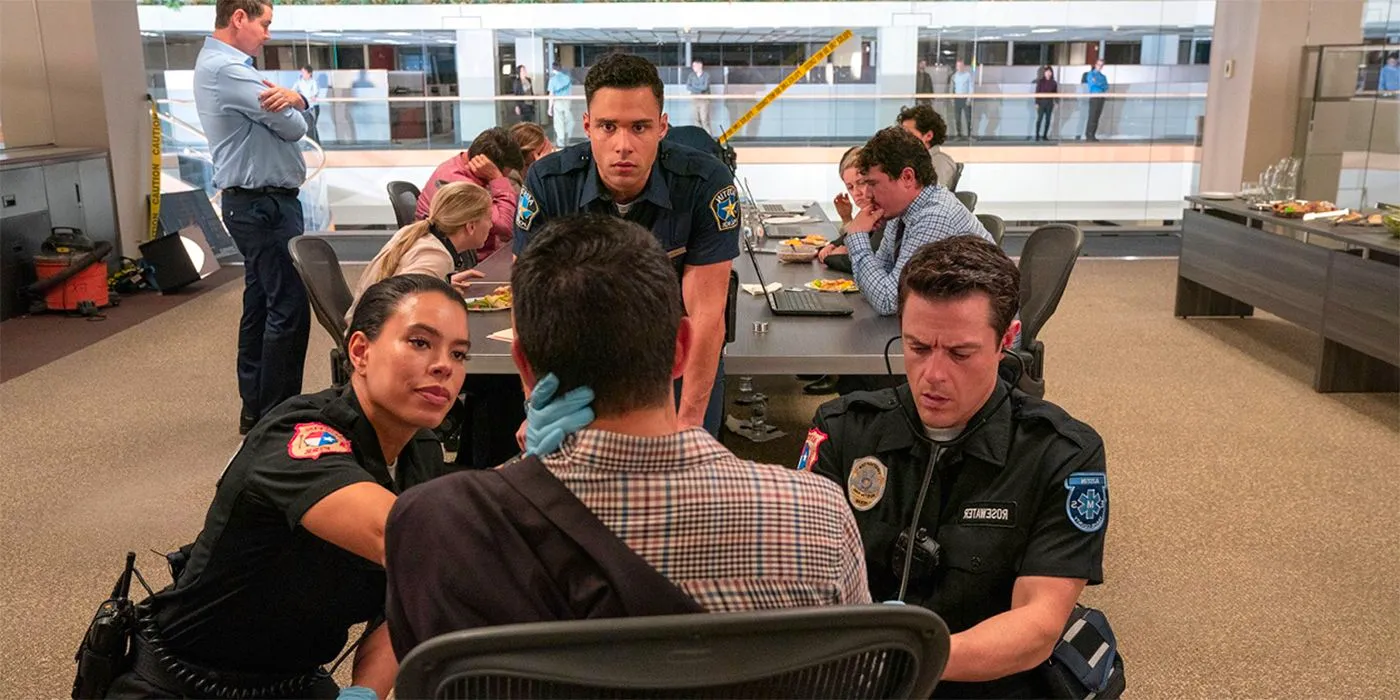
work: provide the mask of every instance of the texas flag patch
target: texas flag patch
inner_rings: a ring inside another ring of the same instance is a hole
[[[817,462],[820,445],[830,438],[827,434],[814,427],[810,429],[797,465],[797,471],[811,471]]]
[[[294,459],[316,459],[323,454],[351,453],[351,443],[336,430],[322,423],[303,423],[296,426],[292,437],[288,444],[288,455]]]

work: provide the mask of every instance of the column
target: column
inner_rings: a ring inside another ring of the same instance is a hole
[[[463,149],[482,131],[498,124],[497,103],[493,100],[497,95],[497,86],[500,80],[496,56],[496,39],[494,30],[484,29],[461,29],[456,31],[455,53],[459,99],[457,114],[457,136]]]
[[[1237,191],[1242,181],[1255,181],[1259,173],[1272,163],[1295,153],[1295,147],[1306,134],[1300,132],[1300,101],[1311,94],[1311,86],[1303,86],[1305,47],[1329,44],[1359,44],[1364,0],[1235,0],[1217,3],[1213,39],[1200,178],[1200,191]],[[1335,195],[1341,156],[1337,155],[1334,163],[1312,158],[1300,178],[1300,191],[1306,190],[1307,196],[1325,198],[1329,191]],[[1312,130],[1346,131],[1345,113],[1337,119],[1313,120]]]
[[[918,26],[891,26],[878,28],[877,41],[876,76],[877,89],[880,94],[891,95],[911,95],[915,92],[918,55]],[[880,99],[877,111],[875,129],[893,124],[902,103],[899,98]]]
[[[149,112],[145,103],[146,85],[144,56],[135,3],[98,0],[0,1],[0,80],[5,98],[0,104],[0,121],[4,126],[7,147],[53,144],[102,148],[109,152],[116,207],[116,226],[121,254],[134,256],[147,231],[147,197],[149,193],[150,141]]]

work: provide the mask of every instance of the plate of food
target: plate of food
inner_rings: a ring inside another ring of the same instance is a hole
[[[1337,225],[1345,225],[1369,227],[1379,227],[1384,225],[1384,214],[1378,213],[1368,215],[1358,212],[1352,212],[1338,217],[1332,222]]]
[[[813,280],[805,284],[805,287],[816,291],[836,293],[852,293],[860,291],[853,279],[841,279],[819,279]]]
[[[1336,206],[1328,201],[1318,201],[1292,200],[1273,203],[1273,213],[1278,216],[1286,218],[1301,218],[1308,214],[1324,213],[1336,210]]]
[[[469,297],[465,299],[468,310],[476,312],[485,312],[507,310],[512,309],[512,293],[509,285],[503,285],[498,287],[489,294],[477,297]]]
[[[814,246],[818,248],[825,246],[829,242],[827,238],[818,234],[812,234],[799,238],[790,238],[784,239],[779,243],[784,246]]]

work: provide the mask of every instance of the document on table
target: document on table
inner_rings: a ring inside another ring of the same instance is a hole
[[[513,342],[514,339],[513,328],[506,328],[506,329],[490,334],[486,337],[490,339],[507,342]]]

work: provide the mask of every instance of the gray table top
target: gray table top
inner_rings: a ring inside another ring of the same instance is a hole
[[[727,375],[854,374],[883,374],[885,370],[884,349],[887,342],[899,333],[897,318],[878,316],[859,294],[844,295],[856,311],[852,317],[838,318],[773,316],[764,297],[739,292],[735,341],[726,346],[725,361]],[[818,263],[780,264],[775,255],[776,239],[816,233],[835,239],[836,229],[816,207],[808,213],[818,220],[814,223],[768,226],[766,239],[755,257],[765,279],[794,289],[816,278],[838,278],[845,275],[828,271]],[[478,374],[502,374],[516,371],[509,357],[510,344],[486,336],[511,327],[510,312],[471,312],[468,325],[473,346],[467,372]],[[510,251],[500,251],[477,265],[487,276],[475,285],[481,286],[484,293],[509,279]],[[757,276],[746,252],[733,262],[741,283],[757,283]],[[890,362],[895,373],[903,371],[902,356],[898,343],[890,347]],[[753,328],[755,321],[768,322],[767,333],[756,333]]]
[[[1346,225],[1334,225],[1327,220],[1307,221],[1277,216],[1271,212],[1252,209],[1245,200],[1238,198],[1230,200],[1212,200],[1193,195],[1185,199],[1200,207],[1220,210],[1243,217],[1259,220],[1282,227],[1317,235],[1360,248],[1396,254],[1400,254],[1400,240],[1392,236],[1383,228]]]

